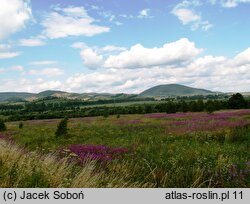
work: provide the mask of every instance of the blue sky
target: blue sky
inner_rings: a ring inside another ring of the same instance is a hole
[[[19,91],[38,92],[49,89],[76,92],[85,92],[138,93],[149,87],[161,84],[176,83],[219,91],[250,91],[250,29],[248,17],[250,10],[250,0],[169,0],[73,0],[69,1],[63,0],[0,0],[1,5],[0,12],[0,91]]]

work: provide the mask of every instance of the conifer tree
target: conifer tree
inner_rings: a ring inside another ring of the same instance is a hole
[[[7,129],[5,124],[3,120],[1,118],[0,120],[0,131],[6,131],[6,129]]]
[[[68,134],[68,127],[67,129],[68,118],[65,118],[61,120],[57,127],[57,129],[55,133],[56,137],[66,137]]]

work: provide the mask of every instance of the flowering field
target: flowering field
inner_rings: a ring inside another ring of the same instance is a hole
[[[131,184],[126,186],[163,187],[250,187],[250,110],[240,110],[236,111],[222,111],[211,114],[203,113],[183,113],[169,114],[159,113],[155,114],[111,116],[107,118],[97,117],[70,119],[68,125],[69,133],[67,137],[55,138],[55,131],[60,119],[47,120],[25,121],[22,129],[18,128],[19,121],[7,123],[8,132],[0,133],[0,140],[9,141],[14,145],[24,148],[26,152],[35,152],[44,155],[53,154],[59,159],[65,159],[79,171],[91,162],[96,162],[93,171],[93,175],[101,174],[100,180],[94,184],[94,187],[126,187],[122,184],[127,182]],[[85,184],[79,185],[84,187],[89,185]],[[56,186],[50,183],[51,187]],[[114,180],[118,180],[114,185]]]

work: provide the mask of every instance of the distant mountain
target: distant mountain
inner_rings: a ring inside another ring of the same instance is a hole
[[[49,90],[47,91],[41,92],[37,94],[36,93],[18,92],[4,92],[0,93],[0,102],[13,102],[26,101],[30,101],[38,99],[40,99],[48,97],[60,97],[72,95],[72,94],[66,92],[58,91]]]
[[[0,93],[0,102],[3,101],[7,101],[16,102],[23,101],[27,98],[31,97],[35,94],[32,93],[22,92],[4,92]]]
[[[89,101],[103,100],[124,99],[129,99],[133,98],[137,96],[136,94],[125,94],[123,93],[119,94],[99,93],[72,93],[60,91],[48,90],[36,94],[36,93],[16,92],[4,92],[0,93],[0,102],[14,102],[29,101],[33,101],[46,98],[53,98],[53,97],[57,98],[78,99]]]
[[[80,94],[74,93],[70,93],[62,91],[48,90],[46,91],[44,91],[39,93],[35,95],[35,97],[40,98],[52,97],[65,98],[76,98],[80,96]]]
[[[203,95],[216,94],[216,92],[208,91],[210,90],[200,89],[194,88],[182,85],[176,84],[168,84],[166,85],[159,85],[146,90],[142,92],[139,96],[144,97],[159,97],[184,96]]]
[[[28,101],[32,101],[47,98],[49,99],[54,97],[56,98],[79,99],[87,101],[106,100],[132,99],[145,98],[149,97],[160,98],[169,97],[184,96],[203,95],[216,94],[219,92],[214,92],[207,90],[194,88],[182,85],[174,84],[168,84],[166,85],[162,85],[156,86],[146,90],[140,94],[129,94],[121,93],[117,94],[103,93],[72,93],[61,91],[49,90],[38,93],[16,92],[4,92],[0,93],[0,102],[13,102]]]
[[[58,94],[58,95],[62,95],[68,93],[66,92],[58,91],[48,90],[46,91],[41,92],[35,95],[40,98],[42,98],[52,96],[54,96]]]

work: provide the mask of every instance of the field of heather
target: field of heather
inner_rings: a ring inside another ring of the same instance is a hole
[[[46,120],[23,121],[23,127],[19,128],[19,122],[7,122],[7,131],[0,133],[0,173],[1,177],[0,187],[250,187],[250,110],[238,110],[216,112],[212,114],[202,113],[186,113],[166,114],[162,113],[138,115],[127,115],[103,117],[95,117],[68,119],[68,135],[64,137],[56,137],[55,133],[57,126],[60,121],[56,119]]]

